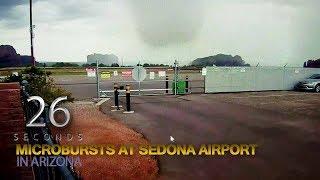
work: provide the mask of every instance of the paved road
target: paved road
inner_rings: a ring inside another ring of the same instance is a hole
[[[153,144],[170,144],[169,136],[173,136],[178,144],[243,143],[255,143],[259,145],[256,156],[254,157],[233,157],[227,156],[223,157],[211,156],[207,157],[191,156],[160,156],[160,177],[163,179],[193,179],[197,178],[210,179],[320,179],[319,165],[320,155],[320,123],[314,119],[300,116],[293,117],[289,117],[285,114],[268,110],[257,109],[247,106],[215,101],[212,94],[210,95],[194,95],[182,96],[177,98],[172,96],[160,97],[136,97],[132,99],[133,103],[132,105],[136,113],[134,114],[125,115],[119,112],[110,112],[110,106],[113,101],[109,101],[102,106],[102,110],[106,113],[122,121],[137,131],[142,133]]]

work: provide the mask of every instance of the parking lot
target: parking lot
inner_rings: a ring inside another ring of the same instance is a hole
[[[249,107],[261,109],[268,110],[275,112],[283,113],[289,116],[300,116],[312,118],[320,118],[320,93],[308,92],[284,91],[268,91],[264,92],[252,92],[230,93],[205,94],[199,96],[204,97],[211,99],[209,100],[235,104],[244,105]],[[190,95],[192,96],[182,97],[189,100],[193,99],[198,97]]]

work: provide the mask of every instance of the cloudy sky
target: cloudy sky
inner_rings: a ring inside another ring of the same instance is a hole
[[[259,63],[263,65],[301,65],[303,61],[309,59],[320,58],[320,19],[317,11],[320,6],[320,0],[184,0],[51,0],[34,0],[35,50],[35,56],[38,61],[86,61],[86,55],[93,53],[112,53],[124,59],[125,64],[133,64],[140,60],[142,62],[172,64],[174,59],[178,59],[181,64],[186,64],[198,57],[203,57],[221,53],[242,56],[245,61],[252,64]],[[8,44],[14,46],[19,54],[30,54],[28,18],[29,6],[27,0],[0,0],[0,44]]]

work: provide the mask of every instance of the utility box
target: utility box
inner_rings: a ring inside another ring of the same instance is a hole
[[[175,84],[177,85],[177,94],[186,94],[186,82],[184,81],[180,81],[182,80],[175,82],[177,83],[173,82],[172,85],[172,91],[174,95],[175,92]]]

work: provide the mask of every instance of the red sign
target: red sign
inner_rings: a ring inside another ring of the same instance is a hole
[[[122,71],[122,77],[132,77],[132,71]]]

